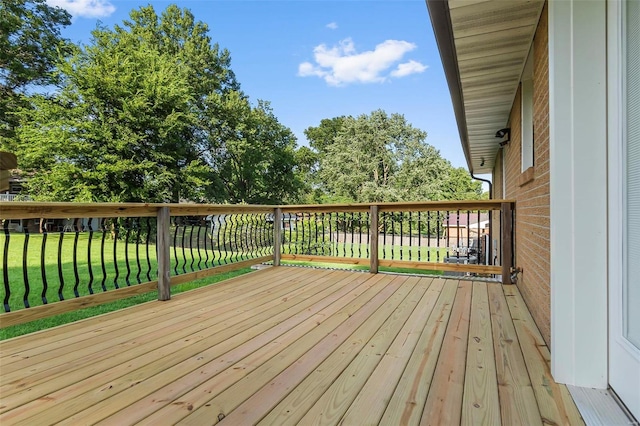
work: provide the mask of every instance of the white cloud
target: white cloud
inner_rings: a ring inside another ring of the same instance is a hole
[[[399,64],[395,70],[390,73],[391,76],[399,78],[407,76],[416,73],[421,73],[425,71],[428,67],[414,60],[407,61],[409,62]]]
[[[328,24],[327,23],[326,27],[332,30],[334,30],[338,28],[338,24],[336,22],[332,22]]]
[[[47,0],[47,3],[52,6],[57,6],[66,10],[74,17],[79,17],[94,18],[110,16],[116,9],[114,5],[108,0]]]
[[[314,48],[314,57],[315,63],[305,62],[299,65],[298,75],[303,77],[316,76],[324,79],[329,85],[338,86],[354,83],[380,83],[386,81],[389,76],[402,77],[417,72],[422,72],[427,67],[414,60],[401,64],[389,75],[388,71],[393,65],[401,60],[405,54],[415,49],[416,45],[407,41],[387,40],[377,45],[374,50],[358,53],[351,38],[347,38],[329,49],[324,43]]]

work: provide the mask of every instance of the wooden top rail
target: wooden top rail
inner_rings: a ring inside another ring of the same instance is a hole
[[[378,203],[305,205],[288,205],[278,206],[256,205],[194,204],[129,203],[97,203],[43,202],[0,202],[0,219],[74,218],[91,218],[98,217],[102,218],[119,217],[147,217],[156,216],[160,208],[169,207],[172,216],[202,216],[212,214],[227,214],[274,213],[276,208],[280,207],[283,213],[315,212],[319,213],[340,212],[368,212],[371,206],[378,206],[379,212],[417,211],[499,210],[502,203],[516,203],[512,200],[489,200],[451,201],[442,201]]]
[[[160,208],[169,207],[172,216],[202,216],[212,214],[252,213],[273,213],[276,206],[246,205],[193,204],[116,203],[76,203],[42,202],[0,202],[0,219],[27,219],[50,218],[92,218],[97,217],[101,218],[122,217],[149,217],[156,216]]]
[[[460,210],[500,210],[502,203],[515,203],[515,200],[502,200],[495,199],[491,200],[482,200],[454,201],[450,200],[444,201],[404,202],[379,203],[341,204],[305,205],[290,205],[280,206],[283,213],[312,212],[368,212],[371,206],[378,206],[378,211],[383,212],[412,211],[442,211],[447,210],[451,211]]]

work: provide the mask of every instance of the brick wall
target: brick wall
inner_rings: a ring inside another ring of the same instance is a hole
[[[527,173],[522,173],[521,158],[521,103],[520,88],[516,95],[510,117],[511,141],[498,155],[494,172],[494,197],[499,198],[502,193],[502,161],[505,161],[506,191],[506,199],[516,199],[515,248],[515,265],[524,269],[518,279],[518,286],[547,344],[550,344],[550,250],[549,139],[548,116],[549,112],[548,91],[548,29],[547,6],[545,5],[538,25],[533,43],[533,84],[534,168]]]

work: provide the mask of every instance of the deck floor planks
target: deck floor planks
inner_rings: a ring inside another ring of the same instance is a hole
[[[501,285],[497,284],[489,284],[488,290],[496,365],[502,423],[510,425],[540,425],[542,421],[524,359]]]
[[[231,325],[237,325],[241,318],[240,312],[249,313],[249,319],[253,314],[252,309],[261,306],[271,306],[276,313],[281,309],[282,297],[292,297],[299,292],[309,291],[312,286],[301,287],[294,283],[292,285],[299,288],[292,290],[283,285],[283,292],[278,291],[271,294],[273,300],[266,300],[254,299],[252,303],[242,307],[242,311],[232,309],[225,313],[212,310],[209,319],[196,322],[174,334],[166,334],[166,330],[160,329],[155,331],[152,335],[163,334],[167,335],[155,340],[143,335],[133,341],[134,347],[127,351],[122,351],[123,347],[115,346],[98,357],[86,357],[86,359],[78,359],[85,354],[76,352],[70,355],[66,364],[57,369],[46,369],[41,373],[48,376],[41,379],[38,375],[31,374],[20,382],[12,384],[23,394],[15,396],[2,393],[3,399],[12,404],[19,403],[21,397],[28,400],[47,394],[63,387],[77,382],[74,377],[77,373],[86,376],[91,376],[109,369],[109,377],[118,377],[117,372],[125,367],[133,370],[131,363],[136,364],[146,359],[140,355],[147,354],[153,350],[158,350],[168,354],[180,348],[170,344],[174,341],[188,338],[188,342],[181,343],[182,347],[197,343],[199,333],[203,333],[200,340],[210,337],[212,331],[221,331]],[[77,393],[83,393],[95,387],[95,383],[91,381],[88,385],[90,389],[76,387]],[[21,383],[29,382],[29,387],[25,389]],[[142,344],[145,339],[149,342],[146,345]],[[216,329],[218,323],[223,324]],[[316,283],[321,286],[322,281]],[[204,345],[208,344],[205,340]]]
[[[544,424],[569,425],[585,425],[572,399],[566,386],[560,385],[553,380],[550,369],[551,359],[549,351],[526,306],[522,297],[515,286],[505,286],[503,289],[520,343],[525,362],[533,387],[542,419]]]
[[[499,400],[493,344],[489,304],[488,300],[487,283],[483,282],[474,282],[473,287],[470,326],[467,353],[467,361],[465,377],[461,425],[501,425]]]
[[[26,424],[59,423],[73,425],[100,422],[104,424],[197,424],[204,423],[247,424],[262,420],[266,424],[321,423],[402,425],[443,418],[439,423],[484,424],[584,424],[566,387],[553,382],[549,370],[549,353],[515,285],[462,281],[284,267],[277,267],[246,275],[176,296],[169,302],[152,302],[0,343],[0,369],[0,424]],[[119,342],[101,347],[100,338]],[[49,352],[57,356],[49,360],[42,355]]]
[[[256,316],[255,312],[248,310],[233,318],[234,324],[222,324],[209,330],[214,333],[194,345],[185,345],[181,342],[176,351],[170,357],[154,357],[136,369],[130,368],[127,363],[118,363],[113,374],[101,374],[99,383],[95,377],[86,375],[80,386],[74,385],[69,388],[63,388],[53,394],[47,395],[46,401],[51,404],[39,404],[38,411],[42,411],[48,405],[52,406],[41,416],[49,418],[65,418],[71,406],[76,410],[89,406],[94,410],[99,408],[92,405],[123,391],[125,396],[132,395],[137,398],[142,388],[158,381],[171,381],[171,374],[186,374],[192,370],[187,369],[184,360],[189,360],[196,365],[190,368],[195,369],[198,365],[206,363],[208,353],[227,347],[231,349],[242,342],[240,336],[244,334],[258,335],[271,325],[288,316],[284,309],[301,301],[291,296],[284,304],[278,296],[272,309]],[[310,279],[310,283],[300,289],[316,294],[325,281]],[[312,298],[308,298],[301,294],[302,301],[307,307],[316,301]],[[330,293],[333,288],[323,288],[320,292]],[[120,397],[127,405],[133,401]],[[134,362],[145,360],[145,357],[135,358]],[[158,377],[153,377],[161,372],[165,373]],[[33,417],[33,421],[37,421],[38,417]],[[241,328],[238,324],[245,324]],[[197,359],[192,359],[197,354]]]
[[[339,422],[344,425],[378,424],[401,376],[407,364],[430,315],[442,290],[445,281],[441,279],[433,279],[428,289],[424,292],[423,297],[406,322],[374,370],[368,377],[366,382],[345,414]],[[281,417],[275,417],[273,410],[261,423],[279,424],[286,415],[281,408]]]
[[[303,353],[288,351],[281,357],[272,359],[200,408],[177,424],[199,425],[205,422],[210,422],[212,418],[241,415],[239,410],[233,413],[237,407],[259,390],[266,389],[260,393],[261,398],[255,398],[256,407],[251,409],[270,409],[327,357],[358,330],[362,333],[353,335],[354,342],[360,342],[363,336],[376,330],[379,326],[379,318],[388,316],[388,311],[395,309],[393,297],[394,293],[403,291],[401,284],[407,277],[395,277],[367,302],[352,313],[345,321]],[[233,420],[227,420],[227,424],[234,424]]]
[[[413,286],[410,292],[368,341],[362,340],[360,345],[344,343],[342,348],[338,348],[299,385],[271,411],[279,411],[282,416],[274,423],[282,425],[309,424],[333,424],[338,422],[349,407],[374,369],[422,298],[432,281],[431,279],[421,279],[417,277],[411,277],[402,285],[406,287]],[[250,400],[243,405],[251,406]]]
[[[458,280],[446,280],[440,295],[406,367],[398,383],[381,420],[380,424],[391,425],[414,425],[419,424],[432,380],[436,365],[456,294],[458,286]]]
[[[0,351],[0,361],[4,365],[16,354],[39,348],[53,342],[59,342],[71,336],[87,334],[87,326],[99,321],[100,329],[93,332],[100,332],[111,327],[119,327],[124,324],[137,322],[156,315],[159,310],[168,308],[159,306],[151,309],[146,305],[152,301],[127,308],[126,312],[122,311],[122,315],[115,316],[107,313],[77,321],[73,323],[67,324],[17,337],[4,342]],[[226,293],[239,292],[242,288],[250,287],[263,282],[271,282],[281,277],[287,277],[286,271],[275,268],[268,268],[226,280],[215,284]],[[172,297],[172,306],[179,307],[184,304],[191,304],[198,303],[198,300],[192,297],[184,298],[179,294]],[[207,297],[209,292],[205,286],[191,291]]]
[[[93,324],[96,328],[95,336],[88,336],[85,329],[85,333],[67,333],[63,336],[56,336],[56,340],[41,343],[29,349],[2,358],[4,367],[12,364],[14,368],[23,368],[29,365],[38,363],[39,356],[45,356],[50,359],[56,356],[57,351],[68,351],[93,339],[91,342],[110,337],[112,335],[122,336],[128,332],[136,332],[147,326],[159,325],[157,316],[158,312],[168,317],[175,312],[184,312],[186,304],[192,307],[185,314],[194,316],[198,310],[208,305],[219,307],[233,303],[234,298],[248,298],[259,293],[263,294],[278,288],[283,284],[279,277],[266,275],[242,282],[236,288],[225,286],[217,296],[203,292],[203,297],[199,298],[181,299],[178,294],[169,303],[158,304],[157,309],[148,315],[138,315],[139,310],[134,310],[112,322],[98,322],[97,318],[86,326]],[[296,281],[296,275],[286,278],[287,281]],[[129,318],[133,321],[123,322]],[[303,273],[298,277],[305,277]],[[6,352],[3,347],[2,354]]]
[[[370,279],[363,288],[361,284],[367,276],[363,274],[359,279],[345,285],[341,289],[317,303],[310,309],[301,309],[297,314],[275,326],[261,335],[249,340],[243,345],[224,355],[225,361],[223,365],[214,361],[141,399],[107,419],[108,423],[117,424],[126,419],[143,420],[147,423],[164,422],[171,420],[177,421],[189,413],[188,407],[198,407],[210,399],[216,388],[226,388],[298,340],[316,329],[316,333],[321,333],[323,329],[332,330],[332,314],[341,310],[349,303],[360,296],[363,290],[373,288],[380,279]],[[245,349],[251,345],[259,347],[251,353]],[[190,395],[198,394],[205,399],[190,398]],[[202,394],[197,391],[202,388],[207,389]],[[231,364],[231,358],[238,361]],[[238,356],[234,356],[233,351],[238,352]],[[246,356],[241,358],[242,350]],[[187,410],[182,412],[182,406]]]
[[[196,386],[171,404],[164,407],[144,420],[143,424],[151,424],[166,420],[173,422],[179,421],[190,413],[189,406],[195,409],[209,403],[212,397],[216,396],[233,386],[239,387],[235,384],[249,375],[259,378],[270,372],[271,365],[286,358],[291,358],[292,362],[345,321],[350,318],[351,314],[369,301],[387,285],[389,279],[369,279],[364,287],[349,293],[347,297],[329,306],[318,314],[325,317],[308,332],[292,344],[287,340],[278,341],[274,353],[268,348],[243,360],[242,370],[227,370],[212,378],[207,382]]]
[[[29,368],[30,373],[28,379],[31,385],[37,384],[40,379],[52,378],[56,376],[67,376],[75,369],[81,368],[86,364],[102,366],[101,361],[108,360],[115,355],[121,356],[127,348],[133,346],[138,350],[144,343],[157,346],[161,343],[156,339],[158,334],[171,336],[171,330],[181,332],[185,335],[192,333],[207,326],[207,320],[216,322],[224,318],[234,306],[227,303],[218,304],[206,298],[200,298],[200,305],[190,305],[187,313],[180,315],[177,319],[172,316],[172,312],[162,312],[163,316],[168,318],[163,322],[152,323],[146,327],[144,323],[140,325],[137,332],[131,331],[116,339],[109,339],[110,334],[98,335],[99,343],[93,344],[94,340],[86,339],[85,345],[75,350],[67,349],[51,360],[46,364],[32,364],[41,367]],[[18,370],[14,364],[2,367],[5,384],[1,389],[2,395],[9,395],[24,388],[19,378],[24,378],[24,367]],[[268,297],[284,297],[292,290],[287,290],[283,283],[276,283],[275,291],[271,289],[259,294],[266,301]],[[248,297],[247,303],[259,301],[256,297]],[[100,323],[92,323],[90,326],[100,329]],[[172,302],[160,302],[169,308]],[[8,373],[4,370],[14,370]],[[162,324],[169,324],[165,328]]]
[[[472,281],[460,281],[459,285],[437,364],[420,423],[422,425],[433,425],[456,424],[460,423],[463,398],[465,371],[472,293]]]

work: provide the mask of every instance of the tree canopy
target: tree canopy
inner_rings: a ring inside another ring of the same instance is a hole
[[[61,37],[60,29],[71,23],[71,17],[64,9],[48,6],[44,0],[3,0],[0,4],[0,142],[14,138],[18,119],[12,113],[24,105],[23,90],[30,86],[49,85],[56,81],[54,71],[59,53],[67,53],[72,45]]]
[[[406,201],[453,199],[476,199],[482,196],[481,184],[472,180],[463,168],[456,169],[432,146],[425,142],[427,135],[424,131],[415,128],[401,115],[377,110],[368,115],[364,114],[357,117],[340,117],[322,120],[318,127],[310,127],[305,131],[317,159],[316,184],[336,199],[360,202]]]
[[[286,197],[295,198],[300,186],[294,163],[295,138],[291,131],[279,123],[267,103],[259,101],[254,107],[242,92],[230,66],[230,53],[211,42],[206,24],[195,20],[190,11],[171,5],[159,16],[151,5],[132,11],[129,19],[111,29],[100,27],[94,29],[92,42],[59,59],[58,67],[61,77],[61,90],[51,97],[32,96],[30,108],[22,110],[16,149],[23,169],[30,173],[28,189],[34,198],[76,201],[181,201],[282,202]]]
[[[403,116],[379,110],[355,117],[343,116],[321,120],[320,125],[304,130],[310,146],[299,147],[292,131],[280,122],[268,101],[251,102],[240,86],[232,69],[230,52],[213,42],[206,24],[196,19],[190,11],[172,4],[159,14],[151,5],[130,11],[129,18],[111,28],[98,25],[87,45],[75,46],[60,37],[60,29],[70,24],[70,16],[62,9],[49,7],[44,0],[2,0],[0,15],[0,148],[17,153],[21,170],[28,176],[25,187],[32,199],[58,201],[169,202],[189,201],[274,204],[294,201],[321,202],[327,201],[374,202],[480,198],[482,188],[462,168],[453,168],[434,147],[425,142],[427,133],[410,125]],[[56,90],[51,93],[29,89],[38,85]]]

